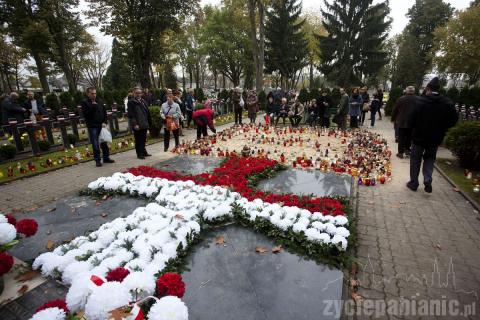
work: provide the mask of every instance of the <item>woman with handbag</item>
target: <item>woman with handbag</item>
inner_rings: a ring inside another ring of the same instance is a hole
[[[368,92],[368,87],[364,87],[360,89],[360,94],[363,101],[362,111],[361,120],[361,125],[363,126],[365,121],[366,115],[370,110],[370,98]]]
[[[180,122],[182,119],[182,115],[181,110],[179,105],[173,101],[174,98],[172,93],[168,93],[166,102],[162,104],[161,111],[161,118],[164,119],[165,124],[164,131],[164,152],[168,151],[171,133],[173,133],[175,141],[175,148],[179,147],[179,134]]]
[[[359,126],[359,119],[361,116],[363,103],[363,99],[359,93],[359,89],[358,88],[354,88],[351,96],[349,99],[349,107],[350,123],[350,127],[353,128],[358,128]]]

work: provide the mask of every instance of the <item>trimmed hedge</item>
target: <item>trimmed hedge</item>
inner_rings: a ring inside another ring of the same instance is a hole
[[[465,122],[460,122],[454,127],[449,130],[445,139],[445,144],[449,150],[457,156],[461,166],[464,168],[473,170],[480,169],[480,122],[476,121],[463,121]]]

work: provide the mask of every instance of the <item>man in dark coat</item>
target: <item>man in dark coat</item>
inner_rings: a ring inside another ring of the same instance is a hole
[[[334,118],[334,122],[338,124],[338,127],[342,130],[346,130],[347,121],[347,117],[349,110],[349,97],[344,88],[340,88],[340,92],[341,96],[340,103],[339,102],[337,113]]]
[[[107,116],[105,104],[96,98],[96,89],[90,86],[87,90],[87,94],[88,98],[81,103],[82,112],[84,116],[93,152],[97,168],[102,166],[100,155],[100,149],[103,157],[103,163],[114,163],[114,160],[110,159],[109,154],[109,148],[106,142],[99,143],[99,138],[101,130],[107,126]]]
[[[332,100],[328,94],[328,92],[325,88],[324,90],[322,90],[321,96],[316,99],[317,105],[318,106],[319,118],[321,127],[324,127],[329,128],[330,126],[330,113],[329,109],[332,105]]]
[[[27,101],[25,102],[23,107],[27,110],[28,115],[29,119],[33,113],[37,121],[41,121],[43,116],[48,116],[48,113],[46,109],[42,100],[40,99],[35,99],[34,94],[32,91],[28,91],[27,96]]]
[[[128,102],[128,112],[129,124],[134,135],[135,145],[136,154],[138,159],[145,159],[145,157],[152,156],[147,152],[146,147],[147,131],[151,124],[151,117],[149,109],[146,101],[142,97],[142,89],[136,87],[133,92],[134,98]]]
[[[26,109],[19,106],[18,101],[19,95],[15,92],[11,92],[9,96],[4,99],[2,103],[2,121],[4,125],[8,125],[9,119],[15,119],[19,123],[23,123],[25,112],[26,114]]]
[[[423,157],[423,171],[425,190],[428,194],[432,192],[432,175],[438,147],[441,144],[448,129],[454,126],[458,120],[458,116],[452,101],[438,93],[440,88],[439,79],[436,77],[427,85],[425,95],[418,98],[413,111],[409,118],[410,125],[412,129],[412,139],[413,143],[412,147],[410,163],[410,180],[406,186],[413,191],[416,191],[419,185],[418,178]]]
[[[397,157],[402,158],[404,157],[404,153],[408,156],[410,155],[411,147],[411,138],[412,130],[409,121],[410,115],[414,109],[417,98],[415,95],[415,88],[412,86],[408,86],[405,91],[405,95],[399,98],[396,103],[392,112],[391,121],[394,122],[394,126],[398,131],[398,150]]]
[[[241,103],[243,99],[241,89],[238,87],[236,87],[233,92],[232,95],[232,99],[234,112],[235,118],[235,125],[242,125],[242,116],[243,106]]]

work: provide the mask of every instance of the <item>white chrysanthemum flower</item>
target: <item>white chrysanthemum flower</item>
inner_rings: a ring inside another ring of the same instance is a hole
[[[8,219],[4,216],[6,215],[0,214],[0,224],[4,223],[8,223]]]
[[[300,223],[298,222],[294,224],[293,225],[293,231],[298,233],[302,231],[305,231],[307,229],[307,225],[303,224],[305,223]]]
[[[154,276],[145,272],[132,272],[121,282],[128,290],[133,291],[138,290],[148,295],[154,294],[156,284]]]
[[[335,245],[340,248],[340,249],[345,250],[347,249],[348,241],[343,237],[339,235],[334,235],[332,239],[331,238],[331,243]]]
[[[313,242],[317,242],[320,240],[321,236],[321,234],[317,229],[313,228],[309,228],[305,230],[305,234],[308,240]]]
[[[336,233],[336,229],[337,229],[333,223],[327,222],[329,223],[325,223],[325,228],[326,232],[332,235],[335,235]]]
[[[38,269],[41,267],[42,275],[53,275],[54,269],[64,269],[70,260],[65,258],[64,256],[59,256],[51,252],[46,252],[37,257],[32,265],[33,269]]]
[[[184,302],[181,301],[178,297],[172,296],[167,296],[162,298],[157,302],[153,305],[149,312],[148,317],[149,320],[188,320],[188,309]]]
[[[30,320],[62,320],[66,319],[66,314],[64,310],[57,307],[53,307],[55,308],[48,308],[38,312],[34,314]]]
[[[348,224],[348,218],[345,216],[340,216],[340,215],[335,217],[335,225],[339,226],[343,226]]]
[[[293,221],[289,219],[283,219],[279,221],[277,225],[281,230],[285,231],[292,226],[293,226]]]
[[[8,223],[0,223],[0,245],[6,244],[10,242],[16,238],[17,234],[16,228],[12,225]]]
[[[336,230],[336,234],[345,238],[348,238],[350,235],[350,231],[347,229],[343,227],[337,227]]]
[[[131,299],[131,294],[126,286],[119,282],[107,282],[96,288],[95,287],[85,306],[85,314],[87,319],[92,320],[106,320],[110,311],[128,305]]]
[[[315,221],[310,225],[315,228],[321,232],[326,230],[326,225],[323,223],[319,221]]]
[[[88,298],[96,285],[90,280],[90,274],[86,274],[84,275],[78,276],[74,278],[66,296],[66,301],[68,308],[71,312],[76,312],[84,309],[86,303]]]
[[[65,268],[62,274],[62,281],[67,284],[71,284],[75,279],[79,277],[80,274],[84,273],[88,273],[92,268],[91,264],[85,261],[77,261],[79,262],[74,262],[65,267]]]
[[[331,242],[330,235],[326,233],[321,233],[319,237],[319,240],[321,243],[328,244]]]

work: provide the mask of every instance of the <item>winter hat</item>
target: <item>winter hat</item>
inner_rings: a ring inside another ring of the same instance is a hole
[[[440,82],[438,77],[434,77],[427,85],[427,88],[431,89],[431,90],[436,92],[437,91],[440,89]]]

